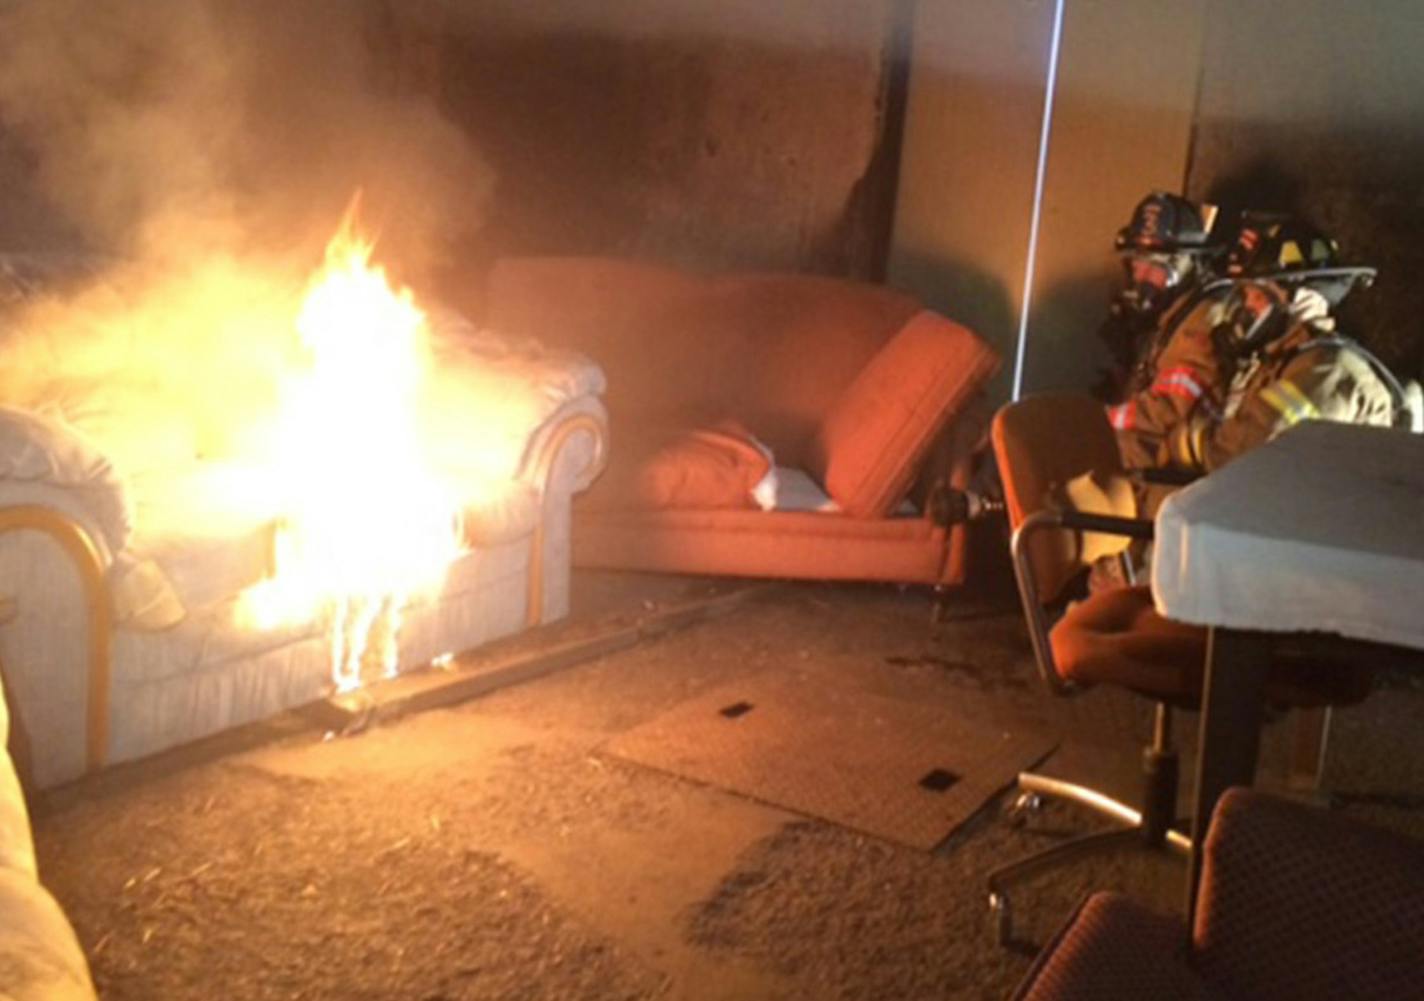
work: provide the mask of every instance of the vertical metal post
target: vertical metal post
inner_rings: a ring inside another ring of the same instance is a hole
[[[1026,352],[1027,326],[1030,311],[1050,139],[1066,0],[1055,0],[1044,99],[1030,228],[1021,304],[1012,389],[1012,400],[1018,400],[1022,394]]]

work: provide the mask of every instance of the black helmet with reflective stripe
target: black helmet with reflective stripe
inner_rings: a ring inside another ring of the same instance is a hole
[[[1354,288],[1370,286],[1375,276],[1375,268],[1342,265],[1339,244],[1326,233],[1311,224],[1287,215],[1247,211],[1243,213],[1236,241],[1227,255],[1225,273],[1230,278],[1266,278],[1289,285],[1305,285],[1321,293],[1334,309]]]
[[[1118,231],[1114,244],[1116,250],[1126,253],[1138,252],[1155,253],[1212,253],[1220,249],[1211,239],[1211,231],[1216,213],[1215,206],[1206,205],[1201,207],[1180,195],[1155,190],[1138,203],[1128,224]]]
[[[1226,271],[1230,276],[1255,277],[1278,274],[1284,272],[1338,267],[1339,263],[1339,247],[1335,240],[1319,229],[1299,219],[1289,216],[1249,211],[1243,214],[1236,241],[1227,256]]]

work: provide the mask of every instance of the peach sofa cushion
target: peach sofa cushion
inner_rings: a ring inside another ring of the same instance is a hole
[[[768,578],[945,583],[958,583],[963,577],[963,531],[950,532],[926,518],[912,517],[876,520],[854,519],[841,514],[750,510],[581,511],[577,511],[573,540],[575,565],[581,566]]]
[[[708,428],[642,429],[630,435],[618,435],[609,467],[581,502],[589,509],[745,509],[757,507],[751,492],[769,471],[772,462],[746,429],[735,421],[725,420]]]
[[[906,495],[918,466],[936,436],[949,423],[998,367],[998,358],[990,348],[967,329],[929,310],[919,312],[872,358],[831,407],[821,422],[812,450],[810,468],[844,512],[856,518],[885,517]]]

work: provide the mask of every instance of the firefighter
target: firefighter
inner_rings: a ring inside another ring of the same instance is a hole
[[[1115,402],[1132,389],[1129,379],[1152,335],[1171,310],[1203,277],[1210,277],[1220,248],[1209,239],[1216,212],[1214,205],[1199,206],[1181,196],[1156,190],[1137,203],[1129,223],[1117,232],[1114,246],[1122,261],[1125,285],[1114,297],[1108,318],[1098,332],[1112,356],[1112,365],[1098,391],[1103,398]]]
[[[1124,466],[1129,469],[1153,468],[1159,463],[1160,447],[1167,434],[1198,407],[1216,407],[1223,399],[1232,374],[1229,363],[1219,352],[1213,334],[1221,318],[1221,297],[1204,297],[1192,304],[1183,304],[1185,315],[1168,317],[1169,325],[1159,353],[1141,361],[1132,383],[1133,390],[1124,401],[1107,409],[1108,418],[1114,429]]]
[[[1238,361],[1236,353],[1224,348],[1217,335],[1226,314],[1226,302],[1236,282],[1250,278],[1270,278],[1286,282],[1291,289],[1304,285],[1320,294],[1301,301],[1317,303],[1322,299],[1331,312],[1360,279],[1374,275],[1371,269],[1339,268],[1338,245],[1318,229],[1288,217],[1249,212],[1243,213],[1235,243],[1223,263],[1224,279],[1209,281],[1179,302],[1163,319],[1139,361],[1126,400],[1108,410],[1125,466],[1133,470],[1157,467],[1166,437],[1192,413],[1221,413]]]
[[[1331,303],[1323,293],[1303,283],[1291,290],[1277,282],[1248,280],[1237,284],[1226,304],[1226,317],[1214,332],[1219,351],[1235,360],[1236,372],[1221,412],[1199,406],[1165,438],[1159,458],[1162,464],[1197,472],[1209,472],[1303,420],[1318,419],[1382,426],[1412,423],[1407,394],[1390,373],[1359,344],[1335,333],[1329,313]]]

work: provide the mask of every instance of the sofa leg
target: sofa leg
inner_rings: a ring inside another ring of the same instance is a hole
[[[949,619],[949,586],[942,584],[938,584],[933,586],[930,620],[932,625],[941,625]]]

